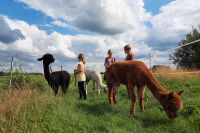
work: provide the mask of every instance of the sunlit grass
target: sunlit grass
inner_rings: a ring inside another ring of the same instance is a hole
[[[107,96],[103,91],[100,95],[96,94],[89,94],[86,101],[82,101],[78,100],[78,92],[75,88],[73,82],[71,85],[67,94],[63,96],[60,91],[58,95],[54,97],[52,90],[47,84],[43,77],[37,78],[34,76],[30,79],[35,84],[19,89],[14,89],[8,93],[2,89],[0,89],[0,132],[12,133],[23,132],[33,132],[31,133],[50,132],[56,133],[65,132],[138,132],[136,133],[145,132],[171,132],[198,132],[200,129],[200,109],[199,105],[200,99],[200,77],[188,78],[180,77],[168,78],[161,76],[158,77],[161,84],[167,89],[173,91],[184,90],[182,97],[185,106],[182,111],[180,111],[177,118],[173,120],[169,120],[164,112],[160,112],[148,99],[145,99],[145,112],[140,112],[138,103],[136,109],[136,117],[132,118],[129,114],[130,101],[129,101],[125,87],[121,85],[117,98],[117,104],[113,106],[109,106]],[[147,88],[146,93],[157,103],[158,103]],[[92,93],[92,87],[90,83],[87,89]]]

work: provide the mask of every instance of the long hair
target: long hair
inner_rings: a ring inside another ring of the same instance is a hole
[[[85,60],[84,54],[80,53],[78,56],[79,61],[80,60],[85,64],[86,63]]]

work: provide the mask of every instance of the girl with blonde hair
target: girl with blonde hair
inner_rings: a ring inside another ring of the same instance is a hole
[[[82,99],[86,100],[86,96],[85,85],[86,78],[85,71],[85,58],[83,54],[79,54],[78,57],[78,62],[76,76],[78,83],[79,93],[79,97],[80,101]]]
[[[131,49],[131,45],[129,44],[128,44],[124,46],[124,51],[126,55],[127,53],[125,60],[126,61],[133,61],[134,59],[134,55]],[[129,99],[130,99],[130,95],[128,90],[128,86],[126,86]]]

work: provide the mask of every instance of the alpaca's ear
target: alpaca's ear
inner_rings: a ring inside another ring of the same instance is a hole
[[[43,58],[39,58],[36,60],[41,61],[43,60]]]
[[[184,91],[182,90],[180,91],[179,91],[176,93],[180,96]]]

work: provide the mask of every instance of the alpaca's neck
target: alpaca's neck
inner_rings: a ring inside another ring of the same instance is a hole
[[[99,86],[101,89],[105,89],[106,85],[103,84],[102,79],[100,74],[97,74],[96,81]]]
[[[101,89],[105,89],[106,85],[105,85],[101,82],[98,83],[98,84]]]
[[[153,76],[152,73],[149,77],[148,75],[146,86],[147,84],[147,86],[157,100],[161,102],[161,99],[165,94],[170,93],[162,87],[159,83]]]
[[[43,63],[44,71],[45,79],[49,82],[50,81],[50,77],[49,64],[47,64]]]

